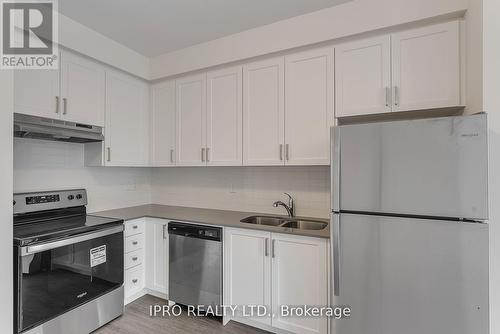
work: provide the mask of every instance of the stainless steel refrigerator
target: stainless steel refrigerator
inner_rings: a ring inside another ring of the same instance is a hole
[[[332,198],[331,231],[332,305],[351,306],[351,318],[331,321],[331,334],[487,334],[489,325],[488,284],[488,225],[484,222],[488,219],[487,166],[487,116],[482,113],[477,115],[419,120],[401,121],[339,126],[332,128]]]

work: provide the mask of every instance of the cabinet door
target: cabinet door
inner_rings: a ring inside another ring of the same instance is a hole
[[[333,123],[333,48],[323,48],[291,55],[285,57],[285,160],[287,165],[330,165],[330,127]]]
[[[243,101],[243,122],[244,126],[243,135],[243,165],[284,165],[283,149],[284,141],[284,57],[279,57],[245,65],[243,69],[244,86]]]
[[[168,222],[166,220],[147,218],[146,231],[146,288],[159,294],[160,297],[166,297],[168,293],[168,239],[167,226]]]
[[[327,244],[326,239],[311,238],[273,233],[272,246],[273,261],[272,268],[272,303],[275,316],[272,322],[272,326],[298,334],[315,333],[327,333],[327,317],[280,317],[280,305],[327,305],[328,286],[327,275]]]
[[[214,166],[233,166],[242,165],[242,66],[220,70],[207,73],[207,165]]]
[[[176,80],[176,164],[183,166],[196,166],[205,165],[206,127],[206,74],[186,77]]]
[[[391,105],[391,96],[391,40],[389,35],[343,44],[335,47],[335,113],[337,117],[342,117],[390,112],[392,110]]]
[[[62,53],[61,74],[62,119],[73,122],[91,125],[104,126],[105,120],[105,71],[103,67],[96,63],[82,57],[66,52]]]
[[[105,164],[108,166],[144,166],[148,165],[149,159],[149,117],[148,102],[149,96],[147,84],[141,80],[119,73],[112,71],[107,72],[106,89],[107,93],[106,114],[105,144],[106,150],[106,160]]]
[[[59,70],[16,70],[14,73],[14,112],[23,114],[51,118],[59,118],[61,113],[59,87]]]
[[[392,36],[392,42],[394,101],[394,111],[401,111],[460,106],[460,64],[459,21],[455,21],[399,33]]]
[[[224,303],[227,305],[236,305],[240,306],[251,305],[265,305],[271,312],[271,271],[270,250],[269,246],[271,235],[269,232],[238,229],[226,229],[224,241],[225,249],[225,264],[224,268],[225,272]],[[254,317],[247,318],[267,325],[271,325],[271,317]],[[240,307],[238,310],[240,317],[242,309]]]
[[[152,162],[153,166],[171,166],[175,164],[175,81],[169,81],[152,86],[152,104],[151,127],[151,134]]]

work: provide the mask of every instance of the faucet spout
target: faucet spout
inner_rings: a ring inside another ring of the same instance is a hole
[[[286,210],[288,214],[289,217],[294,217],[294,202],[292,196],[287,193],[284,194],[288,196],[288,204],[285,204],[285,203],[281,201],[277,201],[273,203],[273,207],[283,206]]]

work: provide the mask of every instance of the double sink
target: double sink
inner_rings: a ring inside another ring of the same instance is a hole
[[[327,227],[327,223],[321,221],[305,219],[296,219],[292,217],[283,217],[261,216],[251,216],[241,220],[242,223],[254,224],[259,225],[274,226],[278,227],[289,228],[305,230],[321,230]]]

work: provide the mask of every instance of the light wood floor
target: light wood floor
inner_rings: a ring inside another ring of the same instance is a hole
[[[127,305],[123,315],[94,332],[93,334],[192,334],[206,333],[211,334],[221,333],[232,334],[258,334],[269,333],[231,321],[226,326],[222,326],[221,322],[216,319],[208,317],[188,317],[185,311],[180,317],[149,317],[149,305],[164,304],[164,300],[148,295],[143,297]]]

